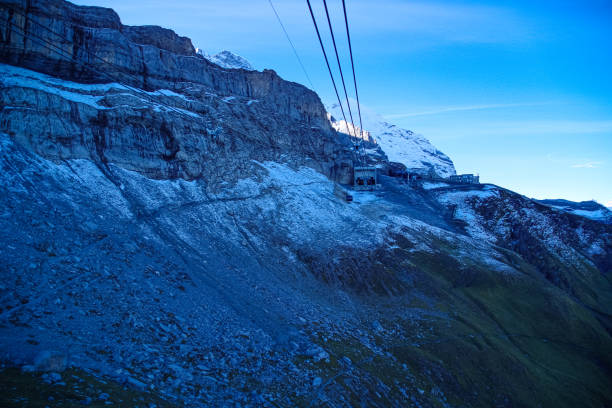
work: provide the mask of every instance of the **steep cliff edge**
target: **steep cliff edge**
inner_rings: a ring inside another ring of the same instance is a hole
[[[219,175],[230,176],[246,170],[250,160],[277,160],[286,155],[298,165],[305,164],[345,183],[349,180],[352,153],[345,138],[337,135],[331,127],[317,95],[303,86],[285,81],[269,70],[262,72],[220,68],[196,53],[189,39],[177,35],[169,30],[154,26],[132,27],[122,25],[117,15],[110,9],[76,6],[63,1],[5,1],[0,16],[0,61],[50,75],[69,81],[66,92],[79,94],[95,92],[97,104],[87,104],[77,98],[67,99],[54,92],[41,100],[39,91],[27,85],[28,78],[19,83],[17,71],[6,72],[2,103],[12,108],[3,111],[2,129],[43,156],[58,159],[86,157],[103,162],[114,162],[155,178],[198,178],[216,179]],[[51,86],[49,78],[38,76],[36,80]],[[28,126],[21,126],[27,116]],[[10,89],[5,87],[11,77]],[[213,156],[215,165],[209,165]],[[80,83],[91,84],[82,88]]]
[[[334,195],[334,181],[350,177],[353,150],[345,135],[333,132],[317,96],[300,85],[286,82],[273,73],[221,68],[194,54],[190,41],[160,27],[125,28],[113,11],[54,1],[0,1],[0,356],[0,406],[107,404],[122,406],[322,406],[421,407],[608,406],[612,404],[611,280],[612,226],[554,210],[494,185],[462,186],[440,183],[406,184],[382,175],[380,191],[354,192],[350,205]],[[66,37],[49,40],[67,52],[65,60],[33,40],[46,35],[37,20]],[[447,171],[453,164],[423,144]],[[386,160],[379,146],[377,160]]]

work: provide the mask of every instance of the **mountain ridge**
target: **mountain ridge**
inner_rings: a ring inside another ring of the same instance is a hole
[[[600,204],[593,200],[589,201],[575,202],[563,199],[543,199],[541,200],[535,200],[538,202],[556,209],[574,214],[596,220],[608,223],[612,223],[612,211],[608,208]]]

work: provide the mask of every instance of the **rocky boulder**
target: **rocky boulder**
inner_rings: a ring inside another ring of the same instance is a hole
[[[60,372],[64,371],[67,365],[67,358],[65,354],[59,352],[46,350],[39,353],[34,361],[34,367],[37,371],[54,372]]]

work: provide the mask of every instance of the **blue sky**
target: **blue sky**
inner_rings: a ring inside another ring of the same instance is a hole
[[[458,171],[480,173],[482,179],[535,198],[564,198],[577,201],[593,199],[612,207],[612,2],[608,0],[563,1],[451,1],[347,0],[361,102],[394,123],[423,134],[452,158]],[[272,68],[284,78],[309,85],[266,0],[179,0],[169,1],[79,0],[78,4],[98,5],[115,8],[126,25],[154,24],[172,28],[178,33],[192,38],[194,45],[212,53],[227,49],[244,56],[258,69]],[[309,15],[305,0],[272,0],[288,30],[317,92],[325,102],[333,102],[334,95]],[[343,60],[348,62],[340,0],[328,0]],[[323,27],[322,1],[311,0]],[[327,30],[323,30],[324,40],[329,38]]]

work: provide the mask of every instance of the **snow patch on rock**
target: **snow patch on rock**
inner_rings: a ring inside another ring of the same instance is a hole
[[[594,201],[575,202],[561,199],[556,200],[552,199],[553,200],[537,200],[538,202],[556,210],[572,214],[593,220],[602,222],[612,224],[612,211],[604,206]]]
[[[256,69],[246,59],[229,51],[225,50],[219,53],[213,55],[207,54],[202,50],[198,48],[195,53],[197,53],[205,58],[209,61],[224,68],[233,69],[242,69],[250,71],[254,71]]]
[[[438,199],[441,203],[450,207],[454,206],[454,218],[466,222],[466,229],[471,236],[477,239],[481,239],[488,242],[493,243],[497,242],[497,237],[486,230],[482,225],[486,222],[474,209],[474,201],[480,202],[492,197],[498,197],[497,192],[488,190],[472,190],[468,191],[457,191],[447,192],[439,195]]]

